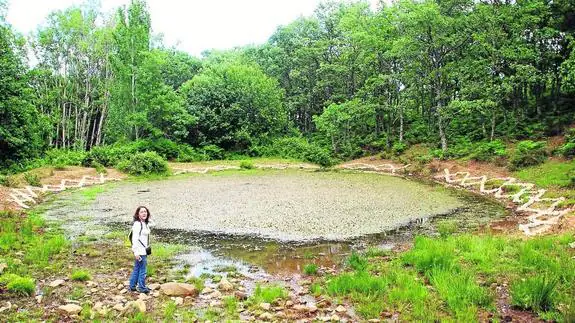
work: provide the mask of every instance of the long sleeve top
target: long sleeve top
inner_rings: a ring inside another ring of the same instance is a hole
[[[149,227],[150,223],[146,224],[145,222],[139,221],[134,221],[132,228],[132,250],[135,256],[139,256],[146,255],[146,247],[148,247],[150,231]]]

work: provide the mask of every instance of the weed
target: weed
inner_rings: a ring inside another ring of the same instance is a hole
[[[198,291],[200,291],[204,289],[204,281],[202,278],[198,277],[191,277],[186,280],[186,281],[194,285]]]
[[[376,257],[381,257],[386,256],[390,254],[390,251],[386,250],[376,247],[369,247],[365,253],[365,256],[369,258]]]
[[[70,277],[71,280],[76,281],[86,281],[91,279],[91,276],[89,272],[83,269],[80,269],[73,271]]]
[[[248,160],[242,160],[240,163],[240,168],[245,169],[254,169],[255,167],[252,161]]]
[[[483,306],[487,305],[491,302],[491,298],[487,291],[476,283],[474,277],[470,272],[445,269],[441,268],[436,268],[430,274],[430,281],[437,290],[441,298],[445,300],[449,307],[456,315],[461,320],[467,320],[470,318],[475,318],[477,313],[477,306]]]
[[[35,289],[35,282],[33,278],[27,277],[22,277],[15,275],[7,282],[6,287],[8,291],[17,295],[30,296],[34,293]]]
[[[29,172],[25,172],[27,173],[24,173],[24,178],[27,183],[32,186],[41,187],[42,185],[40,181],[40,179],[38,175],[34,173]]]
[[[254,304],[258,304],[262,302],[271,303],[278,299],[283,299],[287,298],[288,294],[287,290],[283,286],[277,285],[262,286],[258,283],[255,290],[253,294],[250,298],[250,303]]]
[[[153,253],[154,251],[153,257],[162,260],[166,260],[171,258],[175,255],[185,250],[186,250],[186,246],[182,245],[174,244],[161,243],[157,243],[152,247],[154,248]]]
[[[219,321],[220,313],[217,309],[211,307],[207,309],[204,314],[204,319],[207,321],[215,321],[213,322]]]
[[[165,322],[169,322],[174,320],[174,315],[176,311],[177,307],[174,301],[168,301],[170,302],[166,303],[164,310],[164,320]]]
[[[105,191],[105,188],[102,186],[92,186],[90,187],[86,187],[81,190],[81,194],[85,201],[93,201],[96,199],[97,195]]]
[[[314,283],[310,285],[309,290],[311,294],[317,297],[321,295],[322,290],[321,286],[317,283]]]
[[[366,258],[359,254],[355,252],[352,252],[352,254],[347,260],[347,264],[353,269],[357,271],[363,271],[367,269],[368,262]]]
[[[405,264],[413,265],[419,272],[426,272],[436,268],[448,269],[454,266],[455,258],[454,246],[450,239],[444,242],[423,237],[416,237],[413,249],[404,254],[402,258]]]
[[[238,310],[238,301],[236,297],[232,296],[227,296],[223,298],[223,301],[226,314],[229,318],[238,319],[239,319]]]
[[[79,285],[75,285],[69,295],[70,299],[74,300],[78,300],[85,296],[85,290],[83,286]]]
[[[310,263],[312,264],[306,264],[303,269],[304,274],[309,275],[316,275],[318,272],[318,267],[316,264]]]
[[[80,318],[85,321],[89,321],[91,319],[92,313],[92,309],[90,305],[91,304],[86,303],[84,305],[83,303],[82,309],[80,313]]]
[[[444,220],[437,223],[437,230],[442,238],[445,238],[451,235],[457,231],[458,227],[458,225],[456,221],[450,220]]]
[[[343,295],[354,292],[369,296],[378,295],[382,295],[388,287],[388,280],[384,277],[373,276],[364,271],[354,273],[346,273],[335,277],[327,282],[326,291],[332,295]]]
[[[553,307],[553,300],[556,287],[559,280],[545,276],[537,276],[515,282],[511,287],[512,304],[524,309],[541,310],[547,311]]]

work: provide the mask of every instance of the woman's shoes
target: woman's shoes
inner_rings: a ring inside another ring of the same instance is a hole
[[[143,289],[137,288],[136,291],[140,293],[148,294],[150,293],[150,289],[147,288]]]

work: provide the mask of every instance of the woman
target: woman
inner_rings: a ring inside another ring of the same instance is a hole
[[[151,215],[148,209],[143,206],[139,206],[136,210],[133,217],[132,234],[132,248],[135,258],[134,267],[130,278],[129,285],[130,291],[137,291],[141,293],[149,293],[150,289],[146,287],[145,282],[147,270],[147,256],[146,249],[149,245],[149,237],[150,233],[149,224]]]

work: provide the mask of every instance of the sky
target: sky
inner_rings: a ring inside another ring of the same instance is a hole
[[[164,44],[169,47],[174,46],[193,55],[200,56],[202,51],[210,49],[228,49],[238,46],[263,43],[271,36],[278,26],[288,24],[300,16],[310,16],[321,0],[148,0],[152,21],[152,27],[154,34],[163,34]],[[38,25],[43,23],[50,12],[82,4],[84,0],[8,0],[8,9],[7,20],[16,30],[26,35],[37,29]],[[100,0],[103,12],[113,12],[117,7],[129,4],[130,0]],[[374,8],[378,0],[369,0]]]

